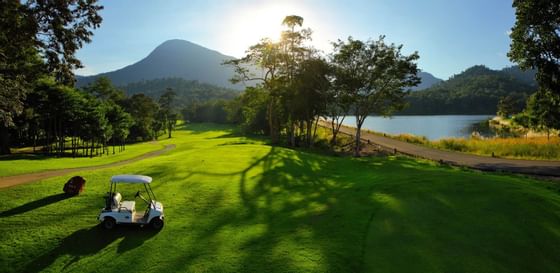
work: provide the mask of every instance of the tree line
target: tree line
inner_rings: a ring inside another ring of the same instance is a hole
[[[127,97],[123,91],[113,86],[108,78],[99,78],[94,82],[80,89],[74,87],[75,80],[73,71],[83,66],[74,54],[83,44],[91,41],[92,31],[100,26],[102,19],[98,12],[104,8],[94,0],[29,1],[7,0],[0,7],[0,154],[10,154],[10,147],[32,146],[34,151],[39,147],[42,152],[59,155],[69,153],[73,156],[84,155],[91,156],[110,153],[109,149],[112,145],[112,153],[126,149],[124,143],[156,139],[164,131],[170,137],[179,117],[174,109],[175,92],[169,89],[164,91],[157,101],[143,94],[137,94]]]
[[[126,143],[156,139],[162,132],[167,132],[169,138],[178,118],[173,105],[175,92],[169,89],[163,93],[157,101],[150,97],[143,94],[136,94],[127,98],[123,91],[113,86],[108,78],[101,77],[79,90],[56,82],[53,78],[45,77],[37,80],[33,87],[27,94],[23,104],[24,111],[13,120],[14,124],[10,130],[13,137],[11,145],[17,147],[32,146],[35,153],[37,147],[41,147],[41,151],[50,154],[64,155],[67,151],[73,156],[91,156],[113,153],[124,150]]]

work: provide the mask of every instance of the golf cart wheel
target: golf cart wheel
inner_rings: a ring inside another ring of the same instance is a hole
[[[103,221],[103,227],[108,230],[109,230],[113,229],[116,225],[116,220],[110,217],[105,217]]]
[[[159,230],[163,228],[164,224],[163,220],[159,218],[154,218],[150,223],[151,227],[156,230]]]

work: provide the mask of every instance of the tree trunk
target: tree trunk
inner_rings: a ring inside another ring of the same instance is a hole
[[[268,118],[270,135],[271,143],[273,144],[277,144],[279,140],[278,137],[279,139],[278,131],[276,127],[276,116],[274,112],[274,99],[272,98],[271,97],[268,106]]]
[[[315,121],[315,125],[312,137],[312,141],[315,140],[315,139],[317,135],[318,124],[320,117],[318,116]]]
[[[292,121],[290,121],[290,146],[295,147],[296,145],[296,136],[297,132],[296,123]]]
[[[355,139],[355,146],[354,155],[355,157],[359,157],[360,156],[361,146],[361,128],[365,119],[366,118],[359,115],[356,115],[357,127],[357,129]]]
[[[91,142],[90,157],[91,158],[93,157],[94,145],[94,139],[92,139]]]
[[[309,120],[305,123],[307,123],[306,138],[308,148],[309,147],[311,147],[312,140],[311,135],[312,128],[313,124],[313,120]]]

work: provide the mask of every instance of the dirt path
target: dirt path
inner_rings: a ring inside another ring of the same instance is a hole
[[[487,171],[501,171],[524,174],[544,176],[549,176],[560,177],[560,161],[529,160],[525,160],[498,158],[461,153],[436,149],[409,143],[381,136],[364,131],[363,130],[361,136],[363,141],[378,145],[382,148],[391,152],[396,152],[408,155],[442,162],[448,164],[469,167],[475,169]],[[339,132],[350,135],[354,135],[356,129],[352,127],[342,126]],[[322,126],[330,128],[330,124],[323,122]]]
[[[125,165],[145,159],[157,156],[162,154],[170,150],[176,148],[174,144],[170,145],[167,145],[162,149],[155,151],[149,152],[139,156],[129,159],[104,165],[93,166],[62,169],[45,171],[4,177],[0,177],[0,188],[4,188],[26,183],[28,183],[52,177],[64,175],[75,172],[80,171],[86,171],[95,170],[119,166]]]

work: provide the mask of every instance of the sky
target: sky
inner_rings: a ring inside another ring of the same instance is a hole
[[[242,57],[246,49],[264,37],[277,38],[282,29],[281,22],[286,15],[298,15],[304,18],[304,26],[313,29],[312,45],[327,54],[332,51],[331,43],[340,39],[344,40],[351,36],[358,40],[376,39],[381,35],[386,35],[385,41],[403,45],[403,52],[407,54],[418,51],[420,58],[418,62],[419,68],[439,78],[446,79],[474,65],[482,64],[496,70],[513,64],[506,57],[511,42],[508,34],[515,21],[514,11],[509,0],[371,0],[367,1],[303,0],[228,0],[178,0],[156,1],[133,0],[101,1],[104,8],[101,12],[103,23],[94,32],[93,41],[78,51],[77,55],[85,67],[76,72],[80,75],[91,75],[115,70],[134,63],[145,57],[160,44],[169,39],[183,39],[234,57]]]

